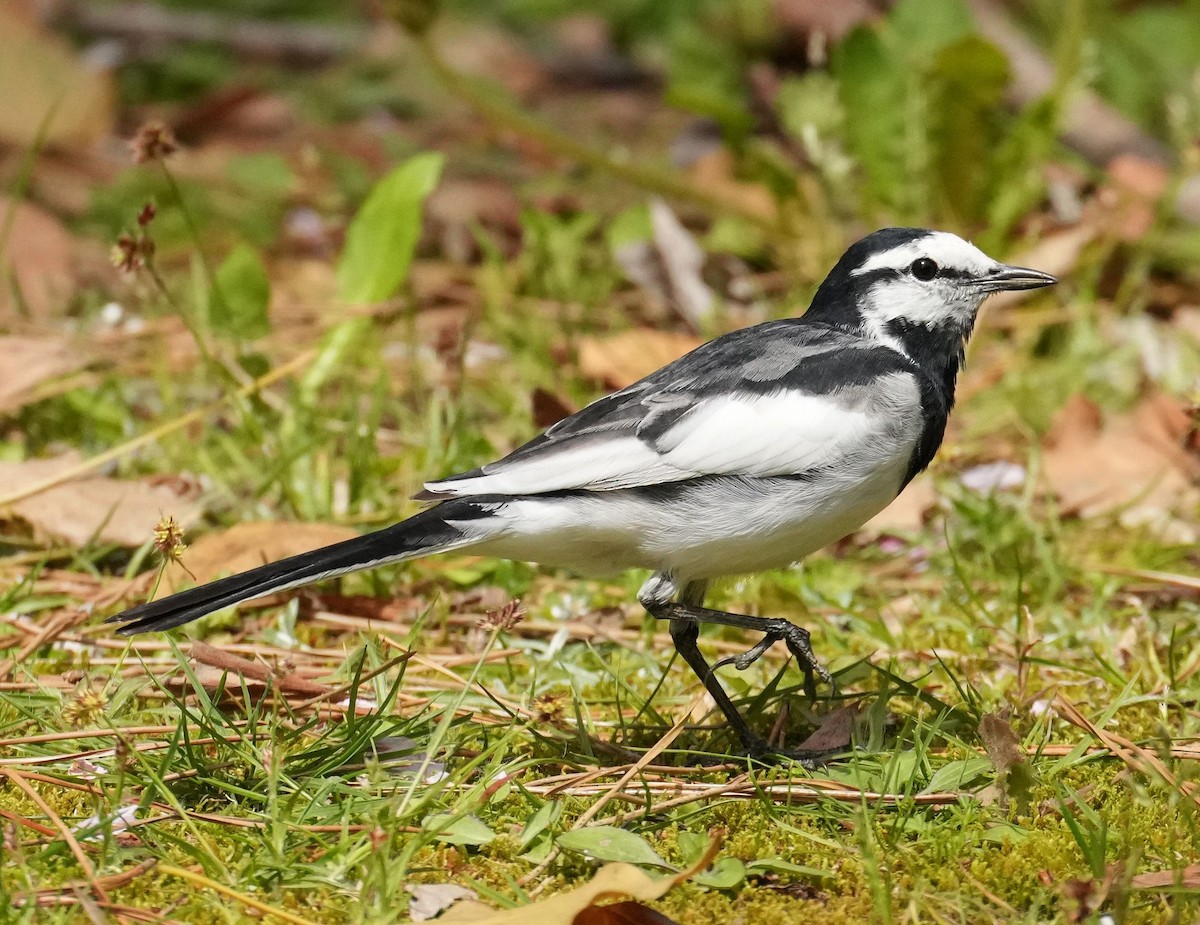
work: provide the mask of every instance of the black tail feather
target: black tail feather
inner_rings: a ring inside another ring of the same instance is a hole
[[[231,605],[320,580],[382,564],[469,545],[475,540],[441,516],[448,508],[443,504],[420,513],[402,522],[370,534],[300,554],[133,607],[110,618],[107,622],[125,624],[117,632],[122,635],[171,629]]]

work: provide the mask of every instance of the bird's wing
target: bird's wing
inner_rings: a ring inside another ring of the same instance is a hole
[[[490,494],[538,494],[566,490],[608,490],[652,485],[717,474],[759,477],[796,474],[834,464],[895,425],[896,403],[914,396],[916,387],[905,357],[891,350],[824,326],[791,320],[757,325],[711,341],[633,385],[601,399],[560,422],[504,458],[471,471],[426,484],[423,499]],[[885,376],[906,377],[903,385],[889,389],[868,388]]]

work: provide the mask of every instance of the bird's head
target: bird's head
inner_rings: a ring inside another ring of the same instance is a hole
[[[870,234],[850,247],[820,287],[809,313],[814,319],[856,329],[867,335],[900,346],[918,343],[962,344],[971,333],[980,305],[987,295],[998,291],[1031,289],[1055,284],[1055,277],[1036,270],[1001,264],[953,233],[912,228],[887,228]]]

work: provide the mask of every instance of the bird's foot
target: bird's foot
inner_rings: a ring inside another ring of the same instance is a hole
[[[748,758],[756,762],[768,765],[779,765],[794,762],[809,771],[824,764],[827,759],[839,750],[790,749],[771,745],[767,740],[755,738],[743,744]]]
[[[777,642],[784,641],[791,653],[796,659],[804,675],[804,689],[810,699],[816,699],[816,678],[836,688],[832,675],[817,659],[811,645],[810,634],[807,630],[781,618],[772,618],[765,621],[765,634],[762,640],[743,653],[721,659],[712,666],[713,671],[730,663],[740,670],[745,670],[760,658]]]
[[[738,670],[744,671],[760,658],[777,642],[782,638],[776,635],[768,634],[751,648],[745,652],[720,659],[713,664],[711,670],[713,671],[732,663]]]

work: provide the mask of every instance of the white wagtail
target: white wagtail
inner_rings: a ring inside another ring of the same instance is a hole
[[[743,719],[697,646],[699,623],[712,623],[759,631],[765,638],[731,662],[743,670],[782,639],[804,670],[806,691],[830,676],[813,655],[807,631],[783,618],[752,617],[702,607],[709,579],[786,566],[854,531],[889,504],[932,459],[943,437],[965,351],[981,303],[989,293],[1051,286],[1056,278],[1035,270],[1000,264],[952,233],[889,227],[852,244],[825,280],[803,317],[763,323],[716,338],[641,380],[582,409],[496,462],[426,484],[416,498],[437,503],[406,520],[374,533],[295,556],[134,607],[112,618],[123,634],[167,630],[239,602],[378,565],[453,550],[531,561],[598,576],[636,567],[653,571],[637,596],[650,615],[667,620],[675,647],[703,682],[747,750],[758,755],[770,751]]]

